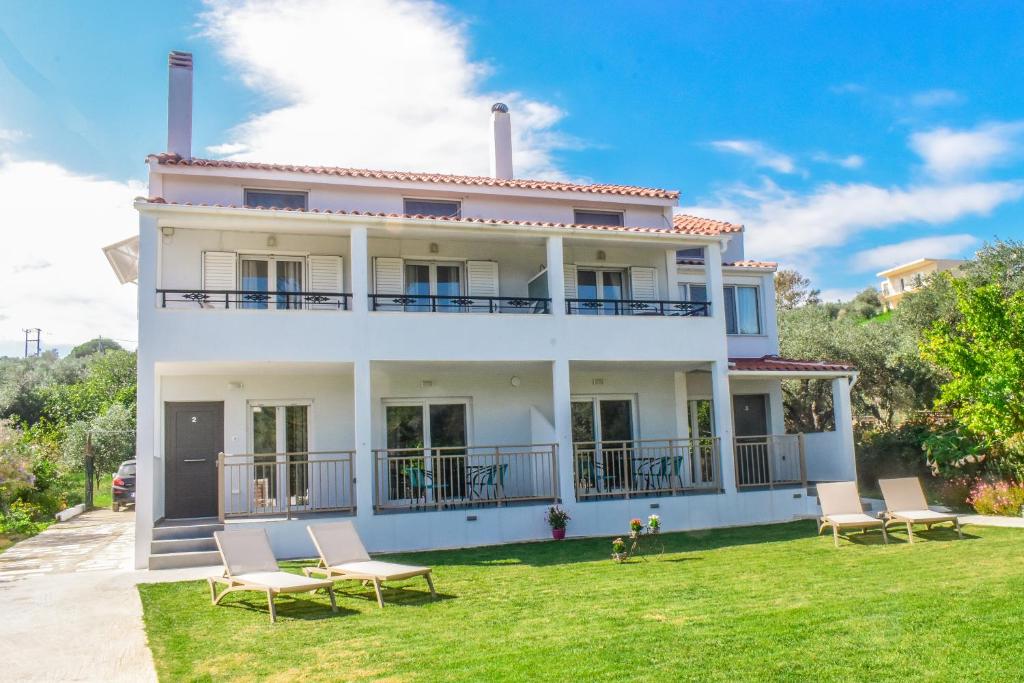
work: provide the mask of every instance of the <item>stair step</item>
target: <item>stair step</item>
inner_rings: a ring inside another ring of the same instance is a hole
[[[182,524],[162,525],[153,528],[152,537],[154,541],[158,541],[178,539],[212,538],[215,531],[220,531],[224,529],[224,525],[216,521],[190,524]]]
[[[217,551],[216,541],[211,537],[181,538],[155,540],[151,542],[151,555],[158,555],[171,553],[194,552]]]
[[[218,566],[223,564],[218,551],[197,551],[195,552],[187,552],[160,554],[150,554],[148,566],[150,570],[169,569],[204,566]]]

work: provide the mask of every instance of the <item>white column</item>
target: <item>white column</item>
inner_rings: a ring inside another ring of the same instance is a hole
[[[369,265],[367,227],[360,226],[352,229],[350,236],[350,267],[351,279],[352,311],[358,313],[366,313],[368,309],[369,281],[368,273]]]
[[[726,325],[725,320],[724,297],[721,250],[721,246],[717,243],[705,245],[705,270],[708,296],[711,303],[711,317],[718,321],[724,335]]]
[[[687,373],[680,371],[674,372],[674,379],[676,430],[675,436],[682,439],[689,438],[688,394]]]
[[[851,380],[846,377],[839,377],[832,380],[832,392],[835,429],[838,446],[837,456],[841,461],[851,480],[856,480],[856,467],[852,410],[850,398]]]
[[[354,423],[356,495],[357,517],[367,518],[373,515],[374,493],[374,468],[372,445],[372,404],[371,363],[366,357],[354,360],[353,382],[354,386]]]
[[[563,240],[561,236],[553,236],[546,239],[547,274],[549,295],[551,302],[553,314],[557,316],[566,315],[564,268]]]
[[[568,360],[557,359],[552,362],[553,411],[555,436],[558,447],[558,470],[560,497],[563,503],[575,503],[575,487],[573,471],[573,459],[570,369]]]
[[[724,359],[712,363],[711,379],[715,428],[715,434],[719,438],[721,459],[720,466],[722,489],[728,493],[736,492],[735,464],[733,452],[733,425],[732,402],[728,372],[728,363]]]
[[[156,219],[151,215],[144,214],[140,217],[139,270],[137,283],[138,329],[137,380],[137,426],[136,435],[137,475],[135,523],[135,568],[147,568],[153,524],[163,514],[162,444],[158,440],[160,402],[159,389],[155,371],[155,364],[149,351],[149,331],[156,313],[156,296],[160,233]]]

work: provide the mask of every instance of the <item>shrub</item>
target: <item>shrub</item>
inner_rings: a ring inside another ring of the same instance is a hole
[[[971,491],[968,501],[979,514],[1017,516],[1021,514],[1021,510],[1024,505],[1024,485],[1014,482],[1001,481],[995,482],[981,482],[977,483]]]
[[[24,535],[34,535],[42,529],[42,525],[36,522],[42,511],[37,505],[20,500],[15,500],[0,519],[0,530],[9,533]]]

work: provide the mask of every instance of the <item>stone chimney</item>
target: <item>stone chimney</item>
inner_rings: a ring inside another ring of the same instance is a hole
[[[513,178],[511,127],[509,111],[507,105],[500,103],[495,103],[491,109],[492,134],[491,147],[491,176],[496,179],[508,180]]]
[[[193,61],[192,54],[187,52],[173,51],[168,54],[169,76],[168,105],[168,133],[167,152],[179,155],[183,159],[191,159],[193,83]]]

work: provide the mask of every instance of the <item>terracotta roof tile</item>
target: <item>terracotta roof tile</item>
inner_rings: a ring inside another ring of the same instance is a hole
[[[693,234],[710,234],[737,233],[743,231],[743,226],[715,220],[683,214],[675,214],[673,217],[673,224],[675,229]]]
[[[530,221],[465,217],[419,215],[351,210],[269,208],[226,204],[215,204],[169,201],[161,197],[138,197],[137,200],[153,204],[218,208],[242,209],[257,211],[278,211],[296,213],[361,216],[394,219],[425,219],[463,224],[558,228],[570,228],[616,232],[672,235],[685,234],[694,234],[704,236],[715,235],[705,231],[688,233],[681,230],[647,227],[570,224],[556,222]]]
[[[741,261],[723,262],[723,267],[763,269],[776,269],[779,265],[774,262],[747,260]],[[677,258],[677,265],[704,265],[704,259],[681,258]]]
[[[853,366],[825,361],[813,361],[789,359],[771,355],[767,355],[759,358],[730,358],[729,361],[735,370],[750,371],[783,371],[806,372],[810,371],[829,372],[848,372],[856,370]]]
[[[230,168],[293,172],[345,177],[432,183],[530,189],[671,199],[678,199],[679,191],[612,184],[594,184],[586,185],[552,181],[517,179],[502,180],[489,177],[394,171],[318,166],[280,164],[227,160],[192,159],[186,160],[173,153],[150,154],[146,160],[151,159],[162,165],[220,168]]]

